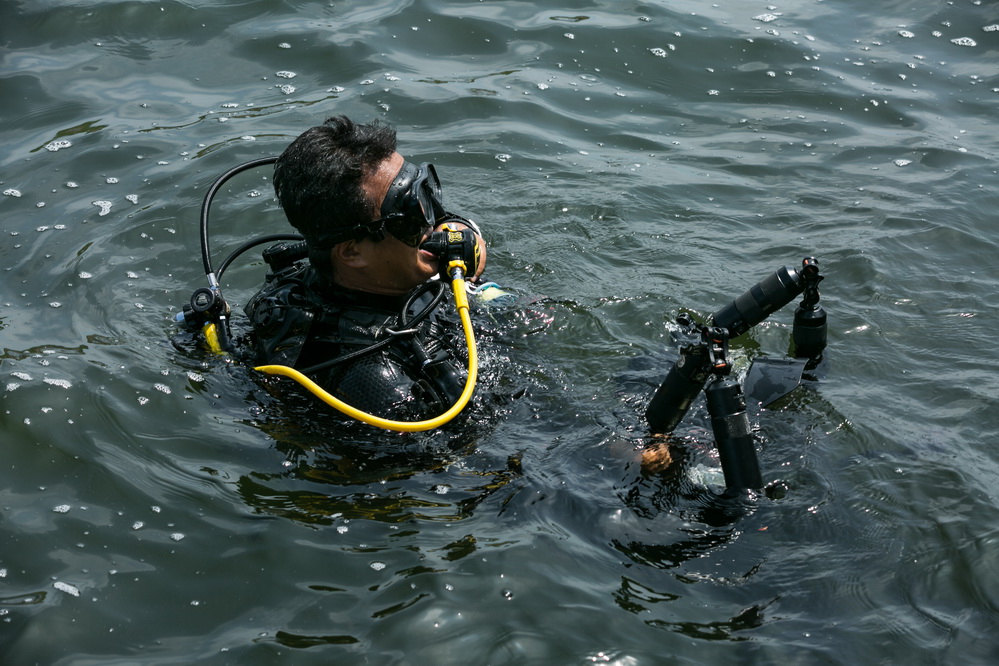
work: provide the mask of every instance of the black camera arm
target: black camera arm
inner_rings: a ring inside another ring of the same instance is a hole
[[[698,324],[685,312],[677,317],[677,324],[681,327],[679,357],[649,403],[645,416],[654,434],[670,434],[685,416],[695,398],[704,390],[728,491],[762,488],[762,479],[746,410],[746,403],[742,388],[731,375],[732,366],[728,359],[729,340],[742,334],[804,292],[805,296],[795,314],[794,336],[798,355],[818,358],[826,343],[826,314],[819,305],[818,284],[823,278],[819,275],[817,259],[806,257],[799,270],[785,266],[765,278],[713,315],[709,325]]]

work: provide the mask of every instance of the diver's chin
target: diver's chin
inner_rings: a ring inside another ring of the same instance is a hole
[[[419,261],[422,271],[428,275],[428,278],[438,273],[439,269],[439,262],[437,257],[432,253],[423,250],[419,250]]]

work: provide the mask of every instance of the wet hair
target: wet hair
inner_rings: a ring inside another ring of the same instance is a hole
[[[282,154],[276,162],[274,174],[275,191],[288,220],[307,239],[310,259],[315,268],[328,277],[333,277],[329,250],[337,243],[365,235],[350,231],[375,217],[376,205],[363,191],[363,183],[378,167],[396,151],[396,133],[394,129],[377,121],[367,124],[355,123],[344,116],[335,116],[301,134]]]

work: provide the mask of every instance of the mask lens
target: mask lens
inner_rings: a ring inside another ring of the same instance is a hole
[[[432,228],[432,224],[428,222],[420,216],[407,216],[388,219],[384,223],[384,228],[394,237],[401,242],[411,247],[417,247],[421,242],[428,231]]]
[[[412,247],[417,247],[437,220],[445,212],[441,203],[441,185],[434,166],[429,163],[422,163],[418,168],[410,163],[405,163],[387,195],[381,210],[383,217],[378,220],[393,237]]]
[[[427,221],[432,226],[438,216],[443,213],[443,208],[440,202],[442,193],[439,179],[433,165],[428,163],[422,163],[419,168],[410,193],[411,214],[421,214]],[[415,210],[417,204],[420,211]]]

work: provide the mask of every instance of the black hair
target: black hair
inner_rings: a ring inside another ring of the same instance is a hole
[[[328,252],[336,243],[365,235],[350,230],[375,218],[376,207],[363,190],[363,183],[378,167],[396,151],[397,139],[394,129],[377,121],[367,124],[355,123],[345,116],[334,116],[302,133],[282,154],[276,162],[274,174],[275,191],[289,222],[305,236],[309,249],[310,260],[319,272],[332,277],[332,267]]]

